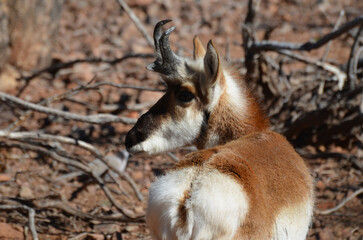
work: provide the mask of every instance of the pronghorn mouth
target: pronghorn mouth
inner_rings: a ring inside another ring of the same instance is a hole
[[[139,150],[131,148],[132,149],[127,149],[128,153],[129,152],[131,156],[138,157],[150,157],[161,153],[151,153],[147,151]]]

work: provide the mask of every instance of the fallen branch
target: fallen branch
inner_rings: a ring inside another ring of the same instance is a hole
[[[154,43],[151,37],[147,32],[145,28],[142,24],[138,17],[136,16],[132,10],[127,4],[124,0],[118,0],[118,2],[122,8],[123,8],[130,18],[134,23],[138,29],[146,39],[150,47],[154,48]]]
[[[270,41],[263,41],[255,42],[251,45],[250,50],[255,53],[263,51],[271,51],[286,50],[309,51],[319,48],[331,40],[337,38],[342,34],[350,30],[363,23],[363,15],[362,15],[344,24],[339,28],[325,35],[317,41],[309,41],[303,44],[297,43],[282,42]]]
[[[31,230],[33,240],[38,240],[38,235],[36,231],[35,225],[35,221],[34,216],[35,218],[35,213],[34,209],[24,205],[0,205],[0,210],[17,210],[21,209],[29,211],[28,212],[29,224],[30,232]]]
[[[91,83],[95,78],[95,77],[87,84],[76,87],[69,90],[64,93],[52,96],[38,103],[38,105],[40,105],[49,104],[58,100],[65,99],[69,97],[78,93],[83,90],[96,89],[97,89],[102,86],[110,86],[118,88],[126,88],[139,90],[154,91],[162,92],[165,91],[165,90],[148,87],[140,86],[125,84],[118,84],[111,82],[100,82],[93,84],[88,84]],[[28,110],[19,117],[19,119],[6,128],[6,131],[11,131],[33,113],[33,110]]]
[[[122,178],[129,183],[129,184],[134,191],[137,197],[142,202],[144,198],[140,192],[136,184],[129,174],[126,172],[121,171],[110,163],[99,150],[94,147],[90,144],[83,141],[72,138],[61,136],[56,136],[54,135],[35,132],[9,132],[0,130],[0,137],[4,137],[9,139],[18,140],[24,140],[29,139],[36,140],[55,141],[68,144],[72,144],[81,147],[86,150],[90,152],[94,155],[105,164],[107,168],[115,172]],[[85,169],[85,168],[81,171],[92,171],[89,169]]]
[[[15,140],[23,140],[30,139],[35,140],[56,141],[68,144],[72,144],[83,148],[91,152],[92,153],[97,157],[101,157],[102,153],[97,149],[90,144],[81,140],[79,140],[72,138],[62,136],[58,136],[54,135],[41,133],[37,132],[9,132],[2,130],[0,130],[0,137],[4,137]]]
[[[323,56],[320,59],[321,62],[325,62],[326,59],[328,55],[332,42],[333,41],[329,41],[326,46],[324,50]],[[341,10],[339,16],[339,17],[334,26],[333,31],[337,30],[339,26],[340,25],[344,15],[345,15],[345,11],[343,10]],[[324,78],[323,78],[321,83],[320,84],[318,92],[320,96],[322,94],[324,90],[325,82],[326,82]],[[321,79],[321,72],[319,71],[316,77],[316,79]]]
[[[16,143],[0,141],[0,146],[4,147],[13,148],[13,147],[31,151],[36,152],[40,154],[51,158],[66,165],[72,166],[76,168],[81,170],[90,176],[94,178],[104,192],[109,201],[124,215],[131,220],[137,220],[143,218],[143,216],[134,217],[130,214],[128,210],[123,209],[123,207],[118,204],[113,197],[110,191],[102,179],[97,175],[87,166],[79,162],[69,158],[61,156],[54,151],[50,151],[42,147],[36,146],[30,144],[24,143]]]
[[[106,221],[128,222],[128,223],[132,222],[136,223],[143,222],[145,221],[141,218],[135,219],[131,219],[127,218],[123,215],[118,214],[97,216],[87,213],[78,210],[70,206],[70,205],[63,201],[51,201],[47,200],[47,201],[38,202],[34,202],[35,206],[40,209],[46,209],[53,208],[61,210],[71,215],[73,215],[84,219],[88,219],[104,221]]]
[[[359,188],[361,189],[356,190],[352,195],[346,198],[339,204],[336,207],[329,209],[321,211],[319,210],[315,211],[319,214],[326,215],[334,212],[340,209],[341,208],[348,202],[354,198],[362,193],[363,193],[363,188]]]
[[[358,64],[357,60],[359,57],[359,51],[357,51],[357,50],[359,43],[360,36],[363,32],[363,23],[362,23],[355,37],[354,42],[352,46],[348,62],[347,67],[347,73],[348,81],[350,84],[350,88],[353,89],[354,89],[356,82],[357,76],[355,71],[353,70],[355,69],[357,64]],[[355,54],[357,54],[357,58],[354,57]]]
[[[132,54],[127,54],[124,56],[120,58],[112,59],[94,58],[84,59],[77,59],[69,62],[54,64],[34,72],[34,73],[29,76],[22,76],[21,75],[20,80],[25,80],[25,84],[24,85],[19,91],[17,95],[19,97],[21,94],[29,84],[31,80],[40,75],[44,73],[50,73],[54,75],[56,72],[62,69],[71,67],[76,64],[81,63],[107,63],[113,65],[121,62],[128,59],[137,58],[154,58],[155,54],[142,53],[138,53],[134,54],[130,53]]]
[[[281,54],[290,57],[308,64],[311,64],[332,73],[336,76],[338,82],[338,86],[339,90],[343,90],[342,89],[346,80],[346,74],[337,67],[331,64],[314,59],[309,58],[292,52],[287,50],[276,50]]]
[[[256,40],[255,28],[256,24],[255,20],[259,7],[261,1],[259,0],[249,0],[248,3],[248,9],[246,17],[242,26],[242,34],[243,46],[245,53],[245,63],[247,71],[247,74],[248,78],[254,79],[257,77],[258,73],[258,65],[256,60],[254,57],[254,53],[251,48],[255,42]]]
[[[29,109],[39,112],[53,115],[64,118],[64,119],[77,121],[90,123],[95,124],[103,124],[107,123],[120,122],[126,124],[132,124],[137,123],[135,119],[125,117],[106,114],[98,114],[85,116],[67,112],[59,110],[52,108],[42,106],[22,100],[21,99],[5,93],[0,92],[0,99],[1,101],[17,105],[22,108]]]

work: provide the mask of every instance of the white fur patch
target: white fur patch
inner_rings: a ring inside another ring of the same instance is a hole
[[[226,95],[226,98],[229,105],[229,108],[235,110],[236,112],[243,113],[245,110],[247,105],[246,100],[243,95],[243,88],[242,90],[240,85],[235,82],[236,80],[231,77],[228,73],[224,72],[223,72],[225,79],[225,84],[226,84],[223,89],[219,82],[216,83],[215,87],[210,90],[210,91],[214,91],[209,93],[209,96],[212,96],[211,102],[208,108],[208,109],[211,113],[216,106],[217,106],[221,96],[224,94]]]
[[[201,239],[205,240],[220,239],[232,239],[247,214],[248,208],[248,199],[240,184],[230,177],[215,170],[205,170],[198,172],[196,168],[188,168],[172,172],[160,178],[153,183],[150,189],[149,197],[149,201],[146,220],[154,237],[159,240],[170,239],[186,240],[193,239]],[[189,195],[184,203],[187,218],[185,223],[179,220],[179,206],[187,190]]]
[[[275,223],[274,236],[271,240],[305,240],[308,232],[313,212],[313,201],[314,200],[310,199],[304,203],[298,204],[300,205],[291,206],[284,208],[279,214],[277,218]]]
[[[203,114],[200,112],[196,112],[192,109],[187,108],[186,113],[183,118],[178,121],[174,121],[170,120],[161,124],[160,128],[154,132],[144,141],[134,146],[130,150],[130,152],[150,154],[162,153],[180,147],[184,146],[193,142],[198,135],[203,122]]]
[[[231,77],[228,73],[224,73],[225,78],[226,82],[226,92],[229,104],[231,105],[231,109],[235,109],[237,112],[241,113],[245,112],[247,103],[246,104],[246,99],[243,95],[243,90],[239,84],[235,82],[236,80]]]
[[[223,92],[223,89],[221,87],[219,82],[217,82],[216,85],[208,90],[209,94],[208,96],[212,97],[212,99],[210,99],[210,103],[208,107],[208,111],[211,112],[213,111],[218,104],[220,98]]]

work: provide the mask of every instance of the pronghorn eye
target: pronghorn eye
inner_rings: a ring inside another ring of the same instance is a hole
[[[181,91],[177,93],[177,99],[182,102],[190,102],[195,97],[194,94],[188,91]]]

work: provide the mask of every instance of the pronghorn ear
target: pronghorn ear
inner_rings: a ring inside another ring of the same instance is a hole
[[[212,86],[217,82],[215,81],[219,78],[222,71],[221,70],[220,58],[218,53],[213,44],[212,40],[210,40],[207,46],[207,50],[206,54],[204,58],[204,67],[207,79],[210,83],[210,86]]]
[[[193,54],[194,60],[199,59],[204,57],[206,52],[199,38],[197,37],[199,36],[195,36],[193,40],[194,49]]]

